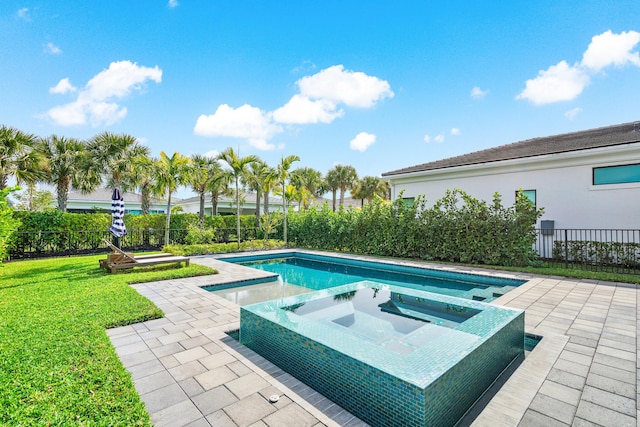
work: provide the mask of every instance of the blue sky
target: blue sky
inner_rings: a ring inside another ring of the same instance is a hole
[[[283,155],[298,154],[302,160],[294,165],[314,167],[324,173],[338,163],[353,165],[362,177],[521,140],[632,121],[640,120],[640,9],[635,1],[552,1],[476,2],[374,1],[329,0],[320,2],[268,1],[19,1],[0,1],[0,123],[42,136],[55,134],[84,139],[104,131],[130,134],[140,139],[155,154],[178,151],[184,155],[219,152],[232,145],[243,155],[256,154],[273,166]]]

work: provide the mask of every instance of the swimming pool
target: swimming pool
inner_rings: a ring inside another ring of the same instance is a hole
[[[263,356],[373,426],[450,426],[455,424],[494,381],[505,368],[524,353],[524,312],[475,301],[370,281],[363,281],[241,307],[240,342]]]
[[[377,282],[479,301],[489,302],[524,283],[522,280],[425,268],[394,263],[324,255],[296,251],[283,253],[225,257],[221,260],[240,264],[249,267],[271,272],[279,275],[278,281],[269,280],[265,283],[245,285],[235,284],[204,288],[240,305],[250,304],[276,298],[280,298],[366,280],[372,280]]]

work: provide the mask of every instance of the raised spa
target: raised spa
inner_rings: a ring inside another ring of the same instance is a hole
[[[483,303],[369,281],[364,281],[328,289],[241,307],[240,339],[242,343],[373,426],[450,426],[456,423],[510,363],[524,354],[524,312]]]

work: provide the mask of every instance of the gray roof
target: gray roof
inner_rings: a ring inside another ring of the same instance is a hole
[[[246,203],[256,203],[256,193],[250,192],[241,191],[241,197],[244,197]],[[235,196],[220,195],[219,202],[235,202]],[[180,200],[181,203],[187,203],[192,202],[199,201],[199,196],[196,196],[187,198]],[[271,203],[278,204],[282,204],[282,199],[270,196],[268,201]],[[206,200],[210,200],[210,193],[205,193]],[[261,203],[265,202],[263,195],[261,198]]]
[[[570,133],[545,137],[536,138],[491,148],[405,168],[383,173],[382,176],[389,176],[455,167],[531,157],[575,151],[640,142],[640,122],[632,122],[617,125]]]
[[[68,197],[68,201],[111,201],[113,189],[109,188],[99,188],[90,193],[83,193],[80,191],[75,190],[69,191]],[[136,193],[128,192],[121,192],[125,202],[141,202],[141,195]],[[164,203],[164,201],[154,198],[151,199],[152,203]],[[175,202],[181,200],[173,198]]]

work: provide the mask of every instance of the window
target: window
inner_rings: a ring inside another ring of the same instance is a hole
[[[522,194],[530,200],[534,206],[537,206],[536,194],[536,190],[522,190]],[[518,190],[517,192],[516,190],[516,198],[517,196]]]
[[[404,205],[409,207],[413,206],[414,202],[415,202],[415,198],[414,197],[410,197],[408,198],[402,198]]]
[[[593,168],[593,185],[619,184],[640,182],[640,164],[630,164],[628,165],[624,165],[604,167],[599,167]]]

